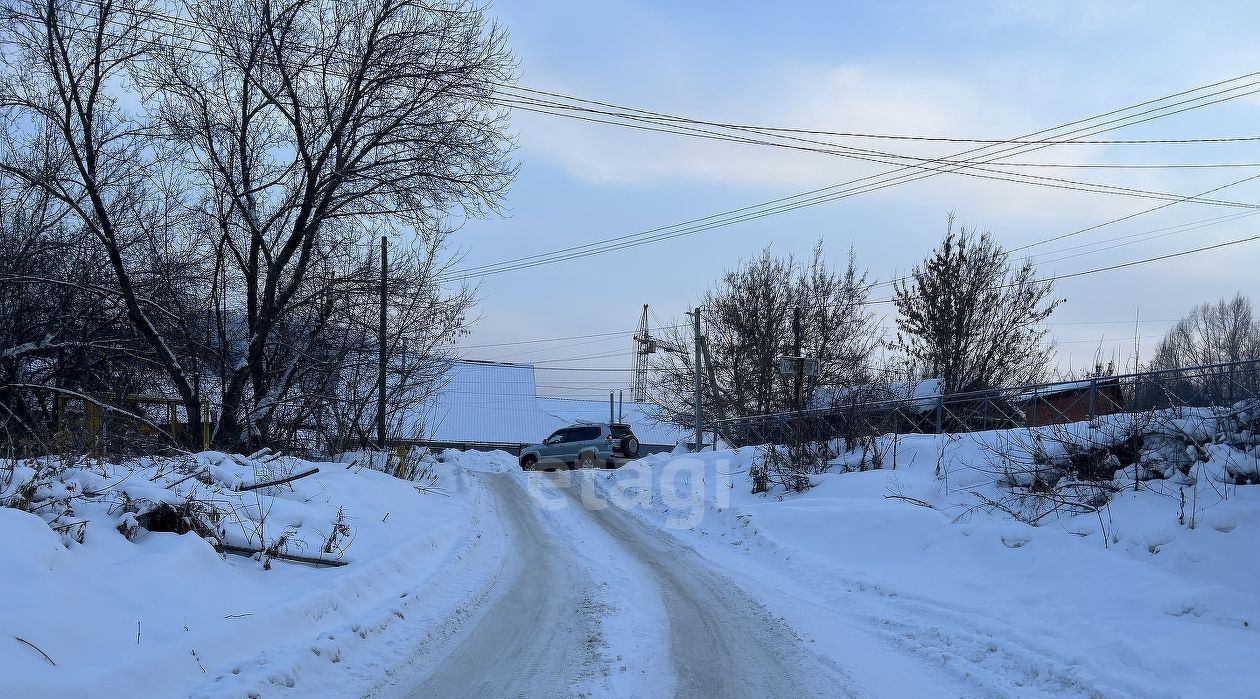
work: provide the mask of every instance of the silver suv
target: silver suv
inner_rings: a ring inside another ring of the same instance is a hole
[[[638,457],[640,444],[629,425],[616,423],[580,423],[558,430],[544,440],[541,444],[527,447],[522,450],[519,459],[522,470],[553,470],[559,468],[593,468],[600,466],[615,468]]]

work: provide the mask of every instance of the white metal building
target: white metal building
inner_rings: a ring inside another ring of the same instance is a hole
[[[537,396],[534,370],[531,365],[462,360],[454,363],[442,388],[406,416],[399,438],[438,448],[482,449],[499,448],[517,453],[522,446],[538,443],[558,428],[580,421],[608,421],[610,414],[608,401],[543,397]],[[628,423],[639,439],[644,453],[673,449],[679,440],[686,440],[687,434],[681,427],[656,420],[657,407],[651,404],[626,402],[621,405],[621,421]]]

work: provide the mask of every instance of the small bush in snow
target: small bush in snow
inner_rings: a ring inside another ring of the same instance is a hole
[[[762,448],[761,458],[749,467],[753,493],[770,492],[772,487],[778,487],[787,492],[803,492],[809,489],[811,482],[809,478],[810,466],[804,451],[782,446],[768,445]]]
[[[274,559],[299,557],[316,563],[340,560],[353,537],[346,512],[339,507],[329,513],[331,529],[305,525],[302,511],[311,509],[311,494],[299,495],[291,480],[318,471],[310,464],[273,455],[256,455],[252,458],[209,452],[172,458],[139,458],[116,464],[84,458],[47,458],[0,461],[0,506],[22,510],[43,518],[67,545],[84,542],[90,521],[105,523],[133,542],[141,539],[147,532],[192,533],[206,540],[219,551],[255,555],[268,569]]]

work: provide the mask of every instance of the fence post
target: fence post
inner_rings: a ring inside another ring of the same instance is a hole
[[[201,402],[202,450],[209,450],[210,440],[210,425],[209,427],[210,413],[209,400],[203,397]]]
[[[943,399],[943,395],[938,395],[936,404],[935,419],[936,434],[943,434],[943,411],[944,413]]]
[[[102,424],[99,408],[95,403],[85,400],[86,426],[87,435],[85,440],[90,455],[95,457],[101,455],[103,451]]]
[[[1097,378],[1092,378],[1090,381],[1088,407],[1089,415],[1089,419],[1092,423],[1096,418],[1096,404],[1097,382]]]

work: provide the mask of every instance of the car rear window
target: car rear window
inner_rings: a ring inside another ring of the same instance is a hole
[[[630,436],[632,435],[632,431],[629,425],[611,425],[610,427],[612,436],[615,438],[620,438]]]
[[[598,439],[600,432],[600,427],[581,427],[567,430],[563,441],[568,443]]]
[[[575,431],[577,434],[574,441],[586,441],[598,439],[601,431],[599,427],[585,427]]]

